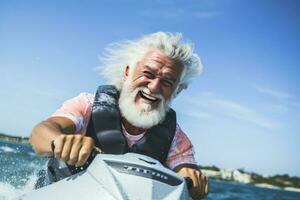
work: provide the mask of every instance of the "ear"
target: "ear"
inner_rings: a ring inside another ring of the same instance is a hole
[[[124,78],[126,79],[128,77],[129,73],[129,66],[127,65],[124,72]]]

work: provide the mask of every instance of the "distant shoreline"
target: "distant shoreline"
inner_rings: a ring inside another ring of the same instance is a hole
[[[245,172],[245,171],[230,169],[216,169],[218,168],[214,166],[209,168],[212,168],[210,169],[206,169],[210,167],[200,167],[201,171],[205,174],[210,178],[214,180],[218,180],[228,182],[233,182],[243,184],[249,184],[254,186],[257,187],[265,188],[282,190],[296,192],[300,192],[300,178],[298,177],[290,177],[287,175],[276,175],[269,177],[264,177],[258,174]]]
[[[273,189],[282,190],[294,192],[300,192],[300,188],[292,187],[283,187],[283,188],[269,184],[263,183],[256,183],[258,184],[254,184],[254,186],[264,188]]]
[[[0,141],[16,142],[24,144],[29,144],[29,139],[28,137],[24,137],[9,135],[2,133],[0,133]]]

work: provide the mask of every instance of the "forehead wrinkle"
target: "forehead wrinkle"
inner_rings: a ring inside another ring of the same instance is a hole
[[[170,62],[165,62],[164,60],[160,59],[149,59],[145,62],[145,66],[149,66],[147,67],[153,70],[156,70],[157,67],[160,68],[159,71],[163,70],[161,69],[165,67],[166,67],[165,70],[166,68],[169,69],[168,71],[173,68],[173,66],[177,65],[177,64],[175,61],[174,63]],[[159,66],[155,65],[154,66],[150,64],[152,64],[153,62],[153,64],[157,63],[161,64]]]
[[[171,67],[176,64],[176,62],[167,57],[168,58],[162,58],[164,59],[157,57],[159,56],[157,56],[153,58],[154,61],[163,65],[164,66]]]
[[[157,75],[158,73],[162,78],[170,80],[176,82],[177,78],[173,76],[171,72],[168,70],[169,71],[165,71],[162,69],[158,69]],[[149,70],[153,72],[155,71],[156,73],[157,69],[150,67],[152,66],[145,65],[144,67]],[[171,68],[166,68],[169,69]]]
[[[162,52],[158,50],[154,49],[155,50],[151,50],[145,54],[144,58],[140,61],[143,63],[144,67],[147,66],[149,66],[147,68],[153,71],[157,71],[159,72],[157,73],[162,75],[162,72],[164,76],[168,76],[166,78],[174,80],[177,80],[178,77],[176,75],[176,78],[172,72],[172,69],[178,67],[183,67],[181,63],[176,60],[172,59]]]

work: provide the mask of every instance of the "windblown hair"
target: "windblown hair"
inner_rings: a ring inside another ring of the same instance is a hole
[[[159,32],[147,35],[146,35],[139,39],[135,40],[130,40],[118,43],[111,44],[106,50],[106,54],[102,58],[102,65],[100,74],[104,76],[108,80],[109,84],[113,85],[119,90],[121,90],[124,80],[124,71],[127,65],[131,67],[129,73],[132,73],[135,69],[136,65],[150,49],[157,49],[161,51],[170,58],[180,62],[184,66],[183,71],[176,89],[173,94],[175,96],[182,90],[187,88],[189,80],[193,77],[201,73],[203,67],[200,59],[198,55],[193,52],[193,48],[192,44],[183,42],[182,39],[182,35],[179,33],[172,33]]]

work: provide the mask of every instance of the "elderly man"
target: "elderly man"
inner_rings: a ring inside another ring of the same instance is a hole
[[[197,199],[206,196],[208,192],[208,179],[200,171],[194,158],[194,153],[192,144],[177,123],[175,111],[170,108],[171,101],[183,90],[187,88],[188,81],[194,76],[200,73],[202,67],[199,57],[193,51],[191,45],[182,41],[180,34],[159,32],[147,35],[138,40],[119,43],[112,45],[107,51],[107,55],[103,59],[102,73],[109,81],[111,85],[100,86],[95,94],[83,93],[76,97],[67,101],[48,119],[40,123],[33,128],[30,141],[36,153],[40,155],[51,156],[64,161],[69,165],[78,167],[85,164],[94,148],[99,148],[105,153],[118,153],[135,152],[153,157],[182,176],[192,178],[193,186],[190,190],[191,197]]]

